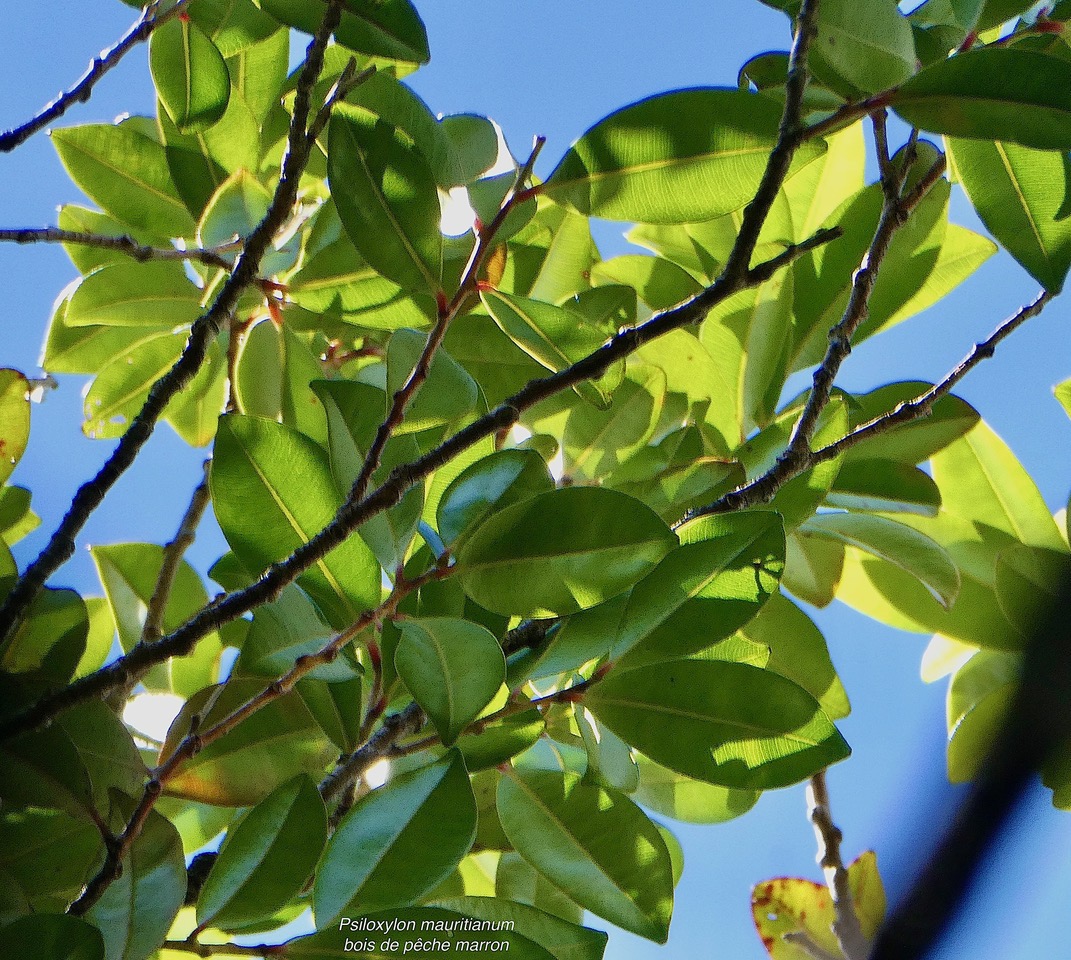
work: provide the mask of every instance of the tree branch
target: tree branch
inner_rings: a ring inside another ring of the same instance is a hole
[[[266,957],[286,956],[286,944],[281,944],[248,946],[234,943],[201,943],[195,940],[167,940],[161,946],[161,950],[188,952],[203,958],[222,956]]]
[[[146,6],[139,18],[116,44],[96,57],[91,63],[87,71],[75,85],[59,96],[28,121],[0,135],[0,152],[10,152],[19,146],[33,135],[64,114],[73,104],[88,101],[96,84],[133,48],[148,39],[154,30],[188,5],[188,0],[179,0],[168,10],[159,13],[160,0],[155,0]]]
[[[150,646],[139,645],[121,658],[54,694],[42,698],[24,712],[0,722],[0,741],[34,728],[73,705],[105,694],[169,657],[187,655],[200,637],[279,595],[280,591],[352,534],[365,521],[397,504],[408,489],[485,437],[514,425],[526,409],[589,378],[597,378],[609,367],[667,332],[701,320],[712,307],[740,290],[756,285],[810,250],[841,235],[836,229],[823,231],[750,270],[732,282],[723,277],[689,301],[653,317],[637,327],[622,330],[601,347],[568,368],[543,378],[535,379],[511,397],[415,461],[397,466],[379,487],[359,502],[344,504],[332,521],[288,558],[270,566],[256,582],[209,605],[170,634]]]
[[[134,461],[171,399],[193,378],[201,366],[211,342],[235,308],[243,291],[256,281],[260,263],[297,199],[300,178],[310,156],[311,142],[307,135],[311,91],[322,69],[325,48],[340,19],[342,0],[330,0],[323,21],[310,45],[299,77],[280,179],[267,213],[251,234],[232,271],[209,310],[194,323],[184,351],[169,372],[154,383],[144,405],[98,474],[78,489],[68,511],[44,549],[23,573],[0,609],[0,644],[7,640],[48,578],[75,552],[75,537],[116,481]]]
[[[840,848],[842,834],[832,818],[824,769],[810,777],[807,791],[808,815],[814,829],[818,844],[817,862],[822,867],[831,896],[834,913],[832,928],[846,960],[866,960],[869,953],[869,944],[862,930],[855,908],[847,870],[842,860]]]
[[[38,228],[0,228],[0,242],[13,242],[19,244],[48,243],[68,243],[113,250],[123,253],[140,262],[155,260],[180,261],[196,261],[230,271],[235,265],[222,254],[238,250],[242,242],[236,241],[208,249],[180,249],[171,247],[159,248],[141,244],[129,236],[113,236],[66,230],[54,227]]]

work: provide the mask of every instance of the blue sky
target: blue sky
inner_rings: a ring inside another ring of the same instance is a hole
[[[687,86],[735,84],[737,69],[751,54],[788,45],[787,19],[754,0],[682,0],[658,6],[633,0],[543,0],[539,4],[486,0],[417,0],[428,27],[434,60],[411,81],[435,112],[482,112],[499,122],[516,153],[524,153],[536,133],[549,138],[537,171],[546,175],[571,141],[602,115],[651,93]],[[936,823],[946,816],[957,793],[944,782],[944,689],[918,680],[918,663],[928,638],[889,630],[837,605],[817,614],[855,709],[841,727],[855,754],[829,773],[834,813],[844,832],[847,856],[875,847],[891,897],[904,888]],[[776,875],[819,877],[801,786],[767,794],[746,817],[718,828],[673,827],[685,846],[687,864],[668,947],[662,948],[614,931],[607,954],[610,960],[669,957],[757,960],[766,955],[750,924],[749,893],[752,884]],[[1017,835],[1007,839],[988,870],[982,897],[940,956],[1035,960],[1066,938],[1066,910],[1071,901],[1071,815],[1051,810],[1047,792],[1038,788],[1023,810]],[[1071,424],[1052,397],[1051,386],[1071,375],[1067,306],[1059,300],[970,376],[959,393],[976,405],[1033,474],[1053,511],[1067,504]],[[1033,280],[1001,254],[940,306],[859,348],[843,369],[841,386],[863,390],[894,379],[938,379],[979,339],[1036,293]],[[116,0],[51,0],[46,9],[32,0],[10,0],[5,11],[5,54],[0,60],[0,126],[19,123],[76,78],[92,55],[122,34],[134,12]],[[77,488],[104,461],[112,444],[84,439],[80,431],[81,381],[66,376],[34,411],[30,448],[12,480],[31,486],[43,527],[15,550],[21,564],[36,554]],[[82,543],[167,539],[198,476],[203,453],[186,448],[164,425],[88,525]],[[34,374],[52,300],[76,274],[60,248],[0,246],[0,276],[8,279],[0,315],[0,363]],[[55,222],[55,205],[79,199],[43,133],[12,154],[0,156],[0,226],[37,226]],[[62,124],[109,120],[122,112],[151,112],[152,97],[143,47],[105,80],[89,105],[75,108]],[[82,548],[55,581],[99,593],[89,556]],[[189,558],[203,571],[225,547],[207,523]],[[624,250],[619,226],[606,225],[597,232],[605,256]],[[977,226],[966,203],[954,194],[953,215],[960,223]]]

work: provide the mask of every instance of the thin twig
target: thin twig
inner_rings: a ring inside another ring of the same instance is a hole
[[[869,952],[869,943],[863,932],[855,908],[848,873],[841,856],[840,848],[842,834],[832,818],[824,769],[810,777],[807,792],[808,814],[814,829],[818,844],[817,861],[822,868],[831,897],[834,914],[832,928],[846,960],[866,960]]]
[[[29,565],[0,608],[0,645],[11,635],[44,583],[74,552],[76,535],[120,476],[129,468],[150,436],[170,400],[196,375],[214,338],[233,311],[243,291],[256,281],[260,263],[297,199],[300,179],[312,149],[307,134],[311,91],[322,69],[325,48],[341,17],[342,0],[330,0],[318,31],[310,44],[298,81],[280,179],[267,213],[249,237],[231,273],[209,310],[195,322],[183,353],[168,372],[154,383],[142,408],[96,476],[79,488],[65,517],[37,558]]]
[[[450,324],[460,311],[468,298],[476,289],[478,274],[487,256],[494,246],[494,239],[512,209],[518,202],[525,183],[530,175],[545,139],[537,138],[529,158],[518,172],[513,186],[492,223],[478,233],[473,250],[456,293],[448,303],[441,293],[437,322],[429,335],[420,357],[404,383],[394,394],[390,410],[380,425],[346,501],[357,504],[364,496],[375,472],[379,467],[387,442],[403,421],[406,409],[428,377],[434,357],[442,343]]]
[[[242,241],[235,241],[208,249],[197,248],[181,249],[172,247],[160,248],[141,244],[128,235],[112,236],[67,230],[54,227],[38,228],[0,228],[0,242],[13,242],[19,244],[48,243],[68,243],[118,251],[140,262],[160,260],[169,261],[195,261],[227,270],[232,270],[233,262],[223,255],[229,252],[233,252],[240,248]]]
[[[840,236],[839,229],[825,230],[756,266],[734,281],[721,278],[693,299],[613,336],[602,346],[569,367],[548,376],[530,381],[525,387],[415,461],[395,467],[384,482],[360,502],[345,504],[327,526],[283,560],[270,566],[256,582],[213,603],[151,647],[139,646],[110,664],[51,695],[45,696],[24,712],[0,722],[0,740],[34,728],[73,705],[104,694],[166,659],[187,654],[199,638],[275,597],[285,586],[341,543],[366,521],[395,505],[410,488],[484,438],[514,425],[525,411],[548,398],[602,373],[646,344],[671,331],[703,319],[709,310],[740,290],[760,284],[778,270],[813,249]]]
[[[328,123],[336,105],[343,100],[353,90],[374,76],[377,70],[375,64],[358,73],[356,71],[357,59],[351,58],[328,94],[323,105],[318,111],[309,128],[309,138],[314,141],[318,138]]]
[[[154,590],[148,606],[140,640],[141,643],[152,643],[158,640],[162,634],[164,614],[184,555],[195,540],[197,528],[210,500],[208,480],[209,459],[202,463],[202,476],[194,492],[174,538],[163,549],[163,559]]]
[[[96,57],[80,80],[68,90],[61,94],[27,122],[0,135],[0,152],[10,152],[65,113],[73,104],[88,101],[96,84],[132,49],[149,38],[155,29],[180,12],[188,5],[188,0],[179,0],[168,10],[159,13],[160,0],[154,0],[143,11],[139,18],[116,44]]]
[[[947,395],[975,366],[994,355],[997,345],[1024,323],[1040,314],[1055,295],[1044,290],[1029,304],[998,326],[990,337],[976,344],[969,354],[963,358],[957,366],[939,382],[912,400],[901,402],[893,409],[861,425],[842,438],[815,452],[813,458],[815,463],[834,458],[856,444],[880,435],[900,425],[927,417],[938,400]]]
[[[195,940],[167,940],[161,946],[161,950],[189,952],[203,958],[222,956],[266,957],[285,956],[287,951],[286,944],[261,945],[251,946],[232,943],[215,944],[209,943],[201,943]]]

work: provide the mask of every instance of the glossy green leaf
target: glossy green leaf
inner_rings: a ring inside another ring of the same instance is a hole
[[[893,107],[908,123],[921,129],[956,137],[1011,142],[1043,150],[1071,150],[1071,62],[1037,52],[1009,47],[989,47],[962,53],[928,67],[898,89],[891,101]]]
[[[781,109],[770,100],[737,90],[702,88],[660,94],[623,108],[598,122],[571,147],[540,191],[582,213],[607,219],[654,223],[689,223],[714,218],[744,205],[755,191],[776,138]],[[823,153],[822,144],[811,141],[795,154],[795,171]]]
[[[766,668],[788,678],[811,694],[819,703],[824,713],[833,720],[848,716],[850,709],[847,693],[833,666],[825,639],[817,626],[805,612],[781,594],[774,594],[756,617],[743,626],[741,633],[750,640],[765,646],[770,650]]]
[[[248,806],[258,803],[279,786],[302,772],[318,778],[328,763],[337,757],[337,749],[329,742],[298,694],[293,692],[270,702],[230,731],[186,761],[166,785],[169,794],[220,806]],[[189,732],[191,718],[199,716],[202,730],[211,727],[263,690],[267,683],[254,679],[232,679],[220,688],[208,687],[188,699],[168,732],[162,755],[169,755]]]
[[[757,614],[777,586],[784,560],[784,533],[780,518],[774,513],[750,512],[696,519],[677,530],[682,543],[663,558],[656,568],[626,593],[571,618],[555,635],[539,663],[538,676],[576,670],[591,659],[628,657],[632,665],[687,656],[726,638]]]
[[[182,904],[186,889],[186,867],[180,838],[171,823],[157,812],[150,811],[140,831],[123,859],[121,875],[108,886],[101,897],[84,916],[103,933],[106,960],[144,960],[154,954],[163,942]]]
[[[244,239],[250,235],[267,213],[271,200],[271,193],[247,171],[239,170],[220,186],[209,201],[202,215],[198,228],[198,238],[201,246],[211,248],[238,239]]]
[[[574,708],[573,719],[579,730],[587,756],[587,768],[584,774],[590,782],[629,794],[635,791],[639,782],[639,770],[630,748],[591,714],[579,708]]]
[[[15,922],[3,927],[3,934],[5,954],[10,960],[105,960],[104,942],[100,932],[96,927],[77,917],[55,914],[40,914],[18,918]]]
[[[826,500],[826,505],[852,510],[875,511],[905,511],[928,515],[935,515],[941,503],[940,491],[928,473],[914,466],[893,460],[875,457],[874,459],[849,459],[842,466]]]
[[[39,526],[40,518],[30,509],[31,495],[28,489],[17,486],[2,486],[0,490],[0,536],[8,546],[13,545]]]
[[[837,87],[845,84],[849,90],[873,93],[899,85],[915,73],[916,56],[913,35],[909,22],[899,11],[896,0],[824,0],[819,9],[817,21],[818,31],[812,50],[813,61],[811,65],[816,77]]]
[[[212,41],[225,57],[232,57],[265,40],[278,31],[278,23],[258,8],[252,0],[196,0],[190,7],[189,16]]]
[[[486,521],[463,545],[457,557],[458,575],[467,594],[490,611],[523,616],[559,615],[590,607],[622,591],[646,574],[676,544],[676,538],[653,512],[637,500],[607,489],[574,487],[550,491],[506,508]]]
[[[495,895],[501,901],[522,903],[575,925],[580,925],[584,914],[584,909],[534,868],[515,851],[508,850],[499,857],[495,880]],[[502,833],[507,847],[509,842]]]
[[[565,369],[595,350],[609,338],[609,330],[589,322],[573,310],[537,300],[505,294],[495,290],[486,290],[481,293],[482,302],[502,331],[521,349],[544,367],[555,372]],[[599,381],[585,381],[575,387],[576,393],[596,404],[605,405],[608,400],[607,390],[600,388]]]
[[[985,225],[1007,251],[1050,292],[1059,293],[1071,266],[1071,222],[1067,219],[1062,190],[1054,189],[1054,185],[1071,183],[1071,161],[1060,152],[1034,150],[1010,143],[949,139],[948,146],[957,177]]]
[[[164,558],[164,548],[154,544],[113,544],[90,548],[114,618],[123,651],[129,652],[141,641],[147,610],[155,591]],[[148,683],[156,682],[180,696],[188,697],[217,680],[222,641],[218,631],[212,631],[200,640],[194,653],[188,657],[174,658],[146,679]],[[208,603],[208,595],[199,576],[184,559],[178,566],[160,625],[163,634],[172,631],[198,612]]]
[[[6,481],[23,455],[28,442],[30,427],[30,387],[25,375],[14,369],[0,369],[0,483]]]
[[[95,811],[91,781],[74,743],[64,731],[54,727],[24,733],[3,743],[0,747],[0,789],[5,801],[5,809],[21,809],[31,806],[61,809],[75,816],[92,817]]]
[[[168,262],[139,263],[126,261],[104,266],[87,275],[72,293],[65,317],[66,324],[73,327],[97,325],[135,327],[181,326],[191,324],[202,313],[201,298],[203,293],[188,280],[180,264]]]
[[[93,801],[97,810],[103,813],[109,809],[111,802],[111,790],[116,789],[131,796],[137,796],[144,786],[148,773],[146,766],[130,733],[120,718],[102,702],[90,701],[75,706],[60,715],[56,722],[77,749],[80,764],[88,774],[93,787]]]
[[[620,737],[658,763],[705,782],[744,789],[765,789],[793,784],[849,754],[848,746],[812,696],[794,683],[770,671],[743,664],[712,661],[677,660],[628,670],[613,671],[586,694],[584,704]]]
[[[749,811],[756,803],[760,795],[759,791],[735,789],[707,783],[687,777],[653,762],[642,755],[638,755],[639,783],[634,796],[637,801],[656,813],[683,822],[698,824],[711,824],[727,822]]]
[[[210,478],[215,514],[234,552],[251,570],[260,570],[287,555],[317,534],[332,518],[341,502],[323,450],[303,435],[280,424],[254,417],[228,415],[220,420]],[[379,565],[359,537],[351,537],[302,575],[300,581],[334,626],[350,624],[362,612],[379,603]]]
[[[426,380],[407,409],[404,422],[396,433],[413,432],[450,423],[474,411],[478,402],[478,386],[464,369],[442,348],[436,351]],[[387,348],[387,395],[392,396],[405,385],[423,353],[428,339],[426,334],[403,328],[392,335]]]
[[[425,158],[408,137],[362,108],[338,107],[331,120],[328,172],[334,200],[346,232],[361,255],[381,274],[406,289],[434,293],[439,290],[444,242],[439,229],[440,207],[434,178]]]
[[[51,690],[65,685],[72,675],[85,649],[89,624],[84,600],[72,589],[44,588],[31,604],[27,615],[0,652],[0,669],[12,673],[35,673],[31,683],[42,684]]]
[[[192,236],[194,224],[175,187],[163,146],[127,126],[98,124],[81,126],[53,131],[52,138],[65,168],[77,185],[92,199],[115,218],[134,228],[144,230],[154,236]]]
[[[815,516],[804,523],[801,529],[806,533],[835,540],[884,558],[917,578],[945,608],[954,603],[959,591],[960,577],[958,570],[949,555],[938,543],[909,527],[886,518],[848,513],[823,513]]]
[[[471,771],[478,771],[499,765],[533,746],[545,732],[545,721],[539,710],[534,707],[482,726],[478,733],[463,734],[457,741],[456,746],[465,758],[467,768]],[[504,686],[484,711],[485,716],[504,706],[509,692]]]
[[[422,63],[429,59],[427,36],[422,21],[409,0],[346,0],[340,25],[335,32],[336,40],[355,52],[399,60]],[[282,22],[308,33],[315,33],[325,13],[325,5],[319,0],[259,0],[261,7]]]
[[[476,805],[463,761],[455,751],[437,762],[399,775],[361,799],[343,819],[329,841],[317,873],[314,891],[314,912],[321,927],[343,914],[410,905],[448,876],[472,845],[476,828]]]
[[[234,385],[235,394],[241,413],[273,420],[299,431],[322,445],[328,438],[327,421],[324,405],[310,385],[323,375],[323,369],[304,338],[293,332],[288,325],[277,326],[268,319],[253,326],[246,336],[237,356],[237,374]]]
[[[444,493],[437,509],[438,532],[446,544],[452,544],[466,533],[470,533],[496,511],[535,495],[554,489],[554,482],[549,473],[545,462],[536,452],[521,450],[501,450],[479,460],[456,477]]]
[[[672,875],[668,851],[654,824],[623,793],[585,783],[573,774],[515,771],[501,779],[498,790],[498,809],[504,830],[519,853],[541,873],[583,907],[626,929],[657,942],[665,942],[672,909]]]
[[[92,439],[109,439],[122,436],[133,422],[142,408],[152,385],[170,369],[181,354],[189,333],[160,332],[137,341],[135,346],[111,358],[101,370],[85,395],[83,405],[85,420],[82,426],[83,433]]]
[[[197,922],[222,929],[239,928],[271,915],[299,892],[315,865],[327,839],[327,813],[315,785],[308,777],[299,777],[279,787],[247,813],[240,822],[230,828],[197,902]]]
[[[485,628],[465,620],[442,617],[405,620],[401,625],[402,637],[395,655],[395,663],[400,677],[435,726],[444,745],[451,745],[468,724],[485,708],[502,685],[505,675],[505,661],[497,639]]]
[[[437,905],[475,919],[492,922],[511,921],[513,930],[541,947],[556,960],[602,960],[607,940],[606,933],[564,921],[557,917],[521,903],[484,896],[467,896],[440,900]]]
[[[190,17],[174,17],[152,32],[149,50],[150,69],[159,98],[172,121],[183,132],[197,131],[210,126],[222,117],[227,107],[231,86],[226,63],[217,47]]]

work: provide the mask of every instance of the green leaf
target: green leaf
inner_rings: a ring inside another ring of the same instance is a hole
[[[436,512],[439,534],[445,543],[454,544],[464,534],[471,533],[488,517],[496,511],[533,496],[553,490],[554,484],[544,460],[536,452],[523,450],[501,450],[479,460],[467,468],[453,480],[444,493]]]
[[[296,691],[273,700],[187,761],[167,783],[167,792],[171,795],[222,806],[248,806],[258,803],[279,786],[300,773],[318,776],[326,764],[337,757],[337,749],[329,742]],[[220,687],[206,687],[187,701],[169,730],[161,755],[168,756],[189,732],[191,719],[199,715],[201,729],[208,729],[265,689],[265,681],[253,679],[232,679]]]
[[[39,914],[20,918],[3,928],[5,953],[9,960],[105,960],[104,943],[99,929],[79,918],[67,915],[49,914]]]
[[[959,54],[926,68],[898,89],[890,104],[911,126],[956,137],[1004,141],[1044,150],[1071,150],[1071,62],[1034,51],[1004,47],[990,47]]]
[[[654,762],[639,754],[636,758],[640,776],[634,799],[656,813],[683,822],[698,824],[713,824],[726,822],[746,813],[755,805],[760,795],[759,791],[735,789],[707,783],[687,777]]]
[[[333,197],[346,232],[362,257],[381,274],[408,290],[436,293],[441,287],[443,239],[439,229],[440,209],[436,185],[427,160],[407,136],[364,109],[342,105],[334,111],[330,125],[328,160],[328,174]]]
[[[83,405],[85,420],[82,426],[83,433],[92,439],[110,439],[123,435],[141,410],[153,384],[171,368],[180,355],[188,338],[188,332],[155,332],[149,337],[139,338],[134,346],[112,357],[101,370],[85,395]]]
[[[894,460],[879,458],[849,460],[842,466],[826,500],[828,506],[867,511],[905,511],[928,515],[935,515],[941,503],[940,491],[930,476],[919,468]]]
[[[784,533],[780,517],[773,513],[748,512],[697,519],[679,528],[681,544],[667,554],[653,571],[622,595],[571,618],[555,635],[540,661],[537,676],[576,670],[589,660],[605,657],[615,661],[627,656],[631,665],[687,656],[726,638],[755,616],[772,593],[776,592],[785,557]]]
[[[522,903],[575,925],[580,925],[585,911],[556,886],[547,879],[517,853],[510,849],[499,857],[495,879],[495,895],[501,901]],[[509,842],[503,833],[504,844],[508,846]]]
[[[406,411],[405,420],[396,433],[409,433],[451,423],[474,411],[478,403],[479,388],[469,374],[443,348],[436,350],[426,381],[419,389]],[[407,383],[427,344],[428,336],[415,330],[401,329],[392,335],[387,347],[387,367],[386,390],[391,397]]]
[[[504,830],[517,851],[541,873],[583,907],[640,936],[662,943],[667,939],[672,906],[672,874],[669,853],[656,827],[634,803],[617,791],[585,783],[574,774],[561,774],[538,771],[513,771],[501,779],[498,790],[498,811]]]
[[[231,826],[197,901],[197,922],[225,930],[242,927],[271,916],[299,892],[313,869],[327,839],[327,813],[315,785],[307,776],[300,776],[279,787],[245,815],[240,822]]]
[[[806,613],[781,594],[774,594],[759,614],[742,628],[742,634],[748,639],[765,646],[769,649],[768,669],[791,680],[816,698],[825,714],[835,720],[847,716],[850,711],[848,697],[831,661],[825,640],[820,630]]]
[[[156,589],[164,558],[164,549],[158,545],[130,543],[91,547],[91,553],[113,615],[122,649],[127,653],[141,641],[147,610]],[[217,680],[223,642],[217,631],[212,631],[199,641],[196,649],[189,657],[173,658],[147,678],[147,682],[160,685],[181,696],[188,697]],[[182,560],[179,564],[160,624],[163,635],[175,629],[206,606],[209,598],[200,578],[188,562]]]
[[[101,931],[104,939],[106,960],[146,960],[162,945],[174,919],[182,905],[186,889],[186,867],[181,841],[173,825],[157,812],[151,811],[122,861],[122,872],[84,916]]]
[[[64,167],[77,185],[95,202],[117,219],[133,228],[144,230],[154,236],[193,236],[194,224],[175,187],[163,147],[127,126],[99,124],[54,130],[52,138]]]
[[[116,789],[134,797],[143,789],[148,771],[130,733],[119,717],[101,701],[87,701],[60,714],[56,721],[77,749],[79,758],[90,778],[93,789],[93,801],[98,811],[107,811],[111,803],[111,790]]]
[[[12,673],[36,673],[34,680],[52,689],[64,686],[69,680],[85,649],[88,629],[88,621],[85,602],[76,592],[66,589],[45,588],[32,603],[28,614],[4,647],[0,649],[0,669]]]
[[[1071,183],[1071,162],[1062,152],[1033,150],[1010,143],[949,139],[947,145],[957,177],[985,225],[1001,244],[1023,267],[1049,291],[1057,293],[1061,290],[1071,264],[1071,220],[1067,219],[1062,190],[1054,189],[1054,185]]]
[[[25,451],[28,441],[30,428],[30,387],[25,375],[15,369],[0,369],[0,483],[6,482]]]
[[[99,828],[86,819],[76,818],[57,810],[30,809],[25,811],[5,813],[0,819],[0,874],[19,891],[34,910],[44,913],[62,913],[79,894],[92,875],[104,854]]]
[[[404,61],[423,63],[429,59],[428,41],[423,23],[409,0],[346,0],[340,24],[335,33],[336,40],[355,52]],[[325,12],[325,4],[319,0],[259,0],[260,7],[280,21],[308,33],[316,32]]]
[[[271,193],[246,170],[238,170],[218,188],[206,206],[198,227],[198,238],[201,245],[210,248],[222,245],[235,239],[244,239],[251,234],[267,213],[271,202]]]
[[[215,513],[226,538],[241,561],[256,572],[284,558],[309,540],[330,522],[341,502],[322,449],[301,434],[273,421],[231,414],[220,420],[210,478]],[[299,580],[334,626],[351,624],[360,613],[375,606],[380,600],[379,566],[371,552],[358,537],[351,537],[302,575]]]
[[[782,109],[764,97],[733,89],[700,88],[660,94],[618,110],[593,126],[571,147],[539,192],[586,215],[645,223],[688,223],[711,219],[741,207],[751,198],[765,168],[767,157],[776,140]],[[795,154],[793,170],[797,171],[823,153],[824,145],[809,141]]]
[[[20,809],[30,806],[62,809],[75,816],[95,816],[92,787],[89,775],[73,742],[64,731],[54,726],[22,734],[0,745],[0,789],[5,801],[5,809]]]
[[[607,489],[574,487],[550,491],[506,508],[485,521],[463,545],[457,556],[458,575],[467,594],[489,610],[509,615],[532,616],[561,615],[594,606],[640,580],[675,544],[677,540],[661,520],[641,502]]]
[[[180,264],[169,262],[153,262],[141,263],[126,261],[103,266],[87,275],[74,290],[68,303],[65,322],[70,327],[99,325],[132,327],[174,327],[192,324],[202,312],[202,292],[190,282]]]
[[[951,607],[958,595],[960,584],[959,572],[949,555],[938,543],[909,527],[886,518],[859,514],[837,513],[823,513],[813,517],[802,525],[801,529],[805,532],[856,547],[887,560],[916,577],[944,607]]]
[[[318,925],[326,926],[343,913],[409,906],[445,879],[471,847],[476,831],[476,805],[461,755],[452,750],[440,761],[399,775],[358,801],[330,838],[317,873],[314,891],[314,910]]]
[[[557,372],[570,366],[602,345],[609,337],[609,331],[590,322],[573,310],[537,300],[502,293],[494,289],[481,292],[482,302],[502,331],[527,354],[548,369]],[[574,387],[577,393],[594,404],[605,406],[608,401],[608,392],[601,388],[599,381],[585,381]]]
[[[205,129],[220,119],[226,110],[230,94],[230,78],[226,63],[217,47],[190,17],[173,17],[152,32],[149,49],[150,68],[158,95],[170,118],[181,131],[190,132]]]
[[[899,12],[896,0],[823,0],[818,12],[818,32],[812,50],[813,61],[812,66],[816,77],[835,88],[845,84],[849,90],[873,93],[899,85],[915,73],[916,54],[910,22]]]
[[[629,375],[614,392],[613,399],[607,409],[598,409],[589,404],[575,405],[567,418],[562,436],[564,475],[574,481],[602,479],[648,443],[656,429],[664,407],[666,391],[666,375],[660,368],[643,365],[632,368]]]
[[[467,896],[440,900],[437,905],[475,919],[492,922],[511,921],[513,930],[540,946],[556,960],[602,960],[608,936],[604,932],[573,924],[527,905],[485,896]]]
[[[848,746],[812,696],[794,683],[770,671],[739,663],[708,661],[678,660],[627,670],[614,670],[585,694],[585,705],[614,732],[658,763],[705,782],[744,789],[765,789],[790,785],[849,755]]]
[[[469,723],[475,719],[497,693],[505,678],[505,661],[497,639],[486,628],[468,621],[443,616],[402,621],[402,638],[394,655],[398,673],[415,699],[433,722],[444,745],[450,746]]]
[[[235,56],[266,40],[279,29],[275,20],[263,12],[250,0],[196,0],[189,8],[190,17],[212,41],[225,57]]]
[[[205,359],[193,379],[170,403],[165,411],[164,418],[187,444],[196,447],[206,447],[214,438],[220,413],[224,408],[229,384],[226,358],[218,339],[209,344]]]
[[[328,441],[327,420],[324,405],[310,385],[323,376],[323,369],[304,338],[296,333],[286,324],[278,327],[268,319],[256,324],[248,333],[237,355],[237,372],[234,388],[240,412],[276,421],[301,432],[320,445]]]
[[[0,535],[8,546],[13,545],[39,526],[40,518],[30,509],[31,495],[28,489],[17,486],[2,486],[0,490]]]

